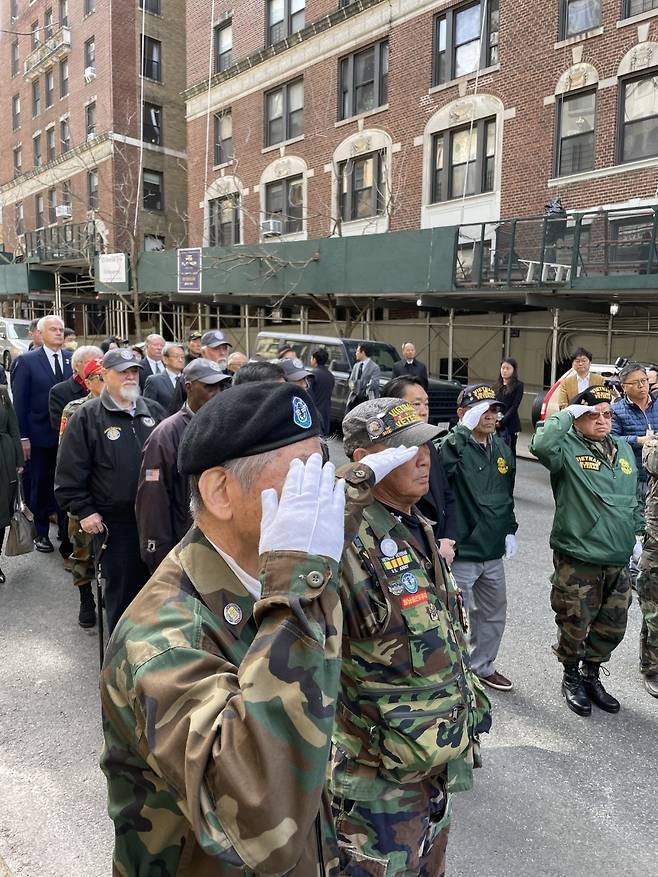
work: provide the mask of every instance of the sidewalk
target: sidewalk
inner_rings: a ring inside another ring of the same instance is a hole
[[[528,446],[532,437],[532,433],[528,432],[523,432],[518,435],[516,453],[519,458],[537,461],[535,457],[528,451]]]

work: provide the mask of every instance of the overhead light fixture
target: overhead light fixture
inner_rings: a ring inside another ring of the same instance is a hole
[[[423,303],[422,299],[423,298],[419,296],[417,299],[416,303],[418,307],[421,307]]]
[[[612,302],[609,308],[609,312],[611,316],[615,316],[618,314],[619,310],[619,304],[616,302]]]

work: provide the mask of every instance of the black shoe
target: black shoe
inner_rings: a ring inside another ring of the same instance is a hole
[[[565,664],[562,685],[562,692],[565,697],[567,705],[572,711],[581,716],[589,716],[591,713],[591,704],[584,686],[583,681],[577,665],[569,665]]]
[[[43,553],[50,553],[54,551],[53,545],[48,536],[41,536],[34,539],[34,545],[36,550]]]
[[[88,583],[79,587],[80,595],[80,607],[78,619],[79,625],[83,628],[92,628],[96,623],[96,616],[94,596],[91,589],[91,585]]]
[[[605,690],[599,678],[599,673],[601,668],[600,664],[592,662],[584,662],[582,672],[583,685],[587,694],[591,701],[604,711],[611,713],[617,713],[620,709],[620,703]],[[609,675],[607,669],[603,668],[604,672]]]
[[[644,684],[645,688],[649,694],[658,699],[658,673],[653,673],[655,674],[646,675],[644,679]]]

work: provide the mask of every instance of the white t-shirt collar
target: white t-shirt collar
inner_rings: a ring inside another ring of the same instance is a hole
[[[217,552],[224,560],[239,580],[244,586],[250,595],[256,600],[260,599],[262,590],[260,582],[241,568],[231,556],[227,554],[206,536],[207,540]]]

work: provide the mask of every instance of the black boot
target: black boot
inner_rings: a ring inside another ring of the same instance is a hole
[[[80,607],[78,620],[81,627],[86,628],[93,627],[96,623],[96,610],[94,598],[90,582],[79,587],[80,597]]]
[[[583,661],[582,677],[585,690],[590,700],[603,710],[610,713],[617,713],[620,709],[620,703],[605,690],[599,678],[599,674],[601,666],[599,663]],[[609,675],[607,669],[603,668],[604,672]]]
[[[562,692],[566,699],[567,706],[575,713],[582,716],[589,716],[591,712],[591,704],[586,692],[582,678],[578,668],[578,664],[564,664],[564,672],[562,684]]]

